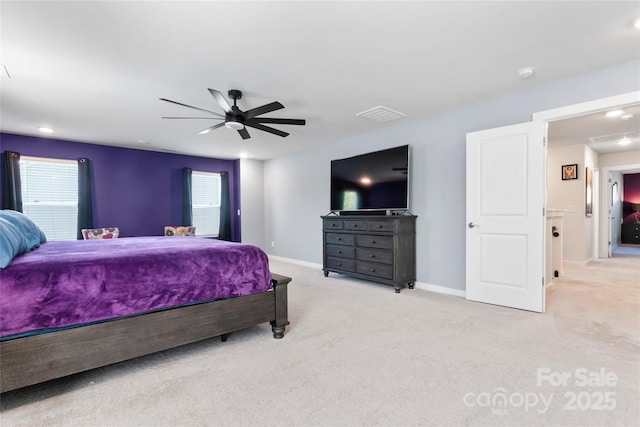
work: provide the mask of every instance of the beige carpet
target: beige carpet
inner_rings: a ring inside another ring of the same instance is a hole
[[[290,287],[290,325],[283,340],[274,340],[267,324],[232,334],[226,344],[214,339],[2,395],[0,422],[1,426],[337,426],[482,425],[493,426],[534,425],[556,426],[581,425],[637,425],[640,418],[640,259],[623,257],[593,263],[584,268],[569,266],[560,280],[548,290],[548,313],[538,314],[471,302],[418,289],[395,294],[392,288],[332,275],[325,279],[320,270],[274,261],[271,270],[295,278]],[[590,378],[591,384],[582,385],[584,378]]]

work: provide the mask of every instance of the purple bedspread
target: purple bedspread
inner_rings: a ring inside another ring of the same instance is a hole
[[[245,295],[267,291],[272,288],[267,256],[263,251],[254,246],[208,239],[185,237],[135,237],[131,238],[80,241],[46,242],[36,250],[16,257],[6,269],[0,271],[0,336],[4,336],[50,328],[56,328],[130,315],[197,302]]]

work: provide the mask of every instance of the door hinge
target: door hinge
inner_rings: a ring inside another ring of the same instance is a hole
[[[545,284],[545,280],[543,276],[542,278],[542,285],[544,288]]]
[[[542,211],[543,218],[545,215],[545,209],[543,206]]]
[[[543,146],[546,146],[546,137],[543,137]]]

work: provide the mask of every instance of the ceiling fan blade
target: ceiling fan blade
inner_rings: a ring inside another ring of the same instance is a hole
[[[198,133],[201,134],[205,134],[210,132],[210,131],[223,126],[225,125],[225,121],[221,123],[217,124],[203,130]]]
[[[217,102],[220,106],[225,112],[229,113],[233,110],[229,104],[222,94],[222,93],[216,90],[212,89],[209,88],[208,90],[216,100]]]
[[[249,126],[254,128],[260,130],[277,135],[283,137],[285,137],[289,135],[289,133],[281,131],[277,129],[270,127],[262,125],[253,121],[245,121],[245,126]]]
[[[263,114],[280,109],[285,108],[282,104],[278,102],[273,102],[256,108],[245,111],[246,119],[250,119],[256,116]]]
[[[238,132],[241,136],[243,140],[245,140],[251,138],[249,133],[248,132],[246,128],[245,128],[238,130]]]
[[[159,98],[160,100],[171,103],[186,107],[213,114],[219,117],[224,118],[225,116],[215,112],[192,106],[178,102],[163,98]]]
[[[210,117],[169,117],[165,116],[161,118],[164,119],[197,119],[216,120],[221,120],[224,118]]]
[[[305,125],[306,121],[302,119],[297,119],[277,118],[253,118],[249,120],[250,122],[261,123],[281,124],[290,125]]]

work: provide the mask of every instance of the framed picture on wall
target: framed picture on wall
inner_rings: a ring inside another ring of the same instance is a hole
[[[585,189],[586,193],[585,194],[586,205],[585,206],[585,213],[587,217],[592,216],[593,210],[593,170],[586,166],[585,175],[585,183],[586,181]]]
[[[578,164],[571,164],[567,165],[562,165],[562,180],[571,180],[576,179],[578,178],[577,169]]]

